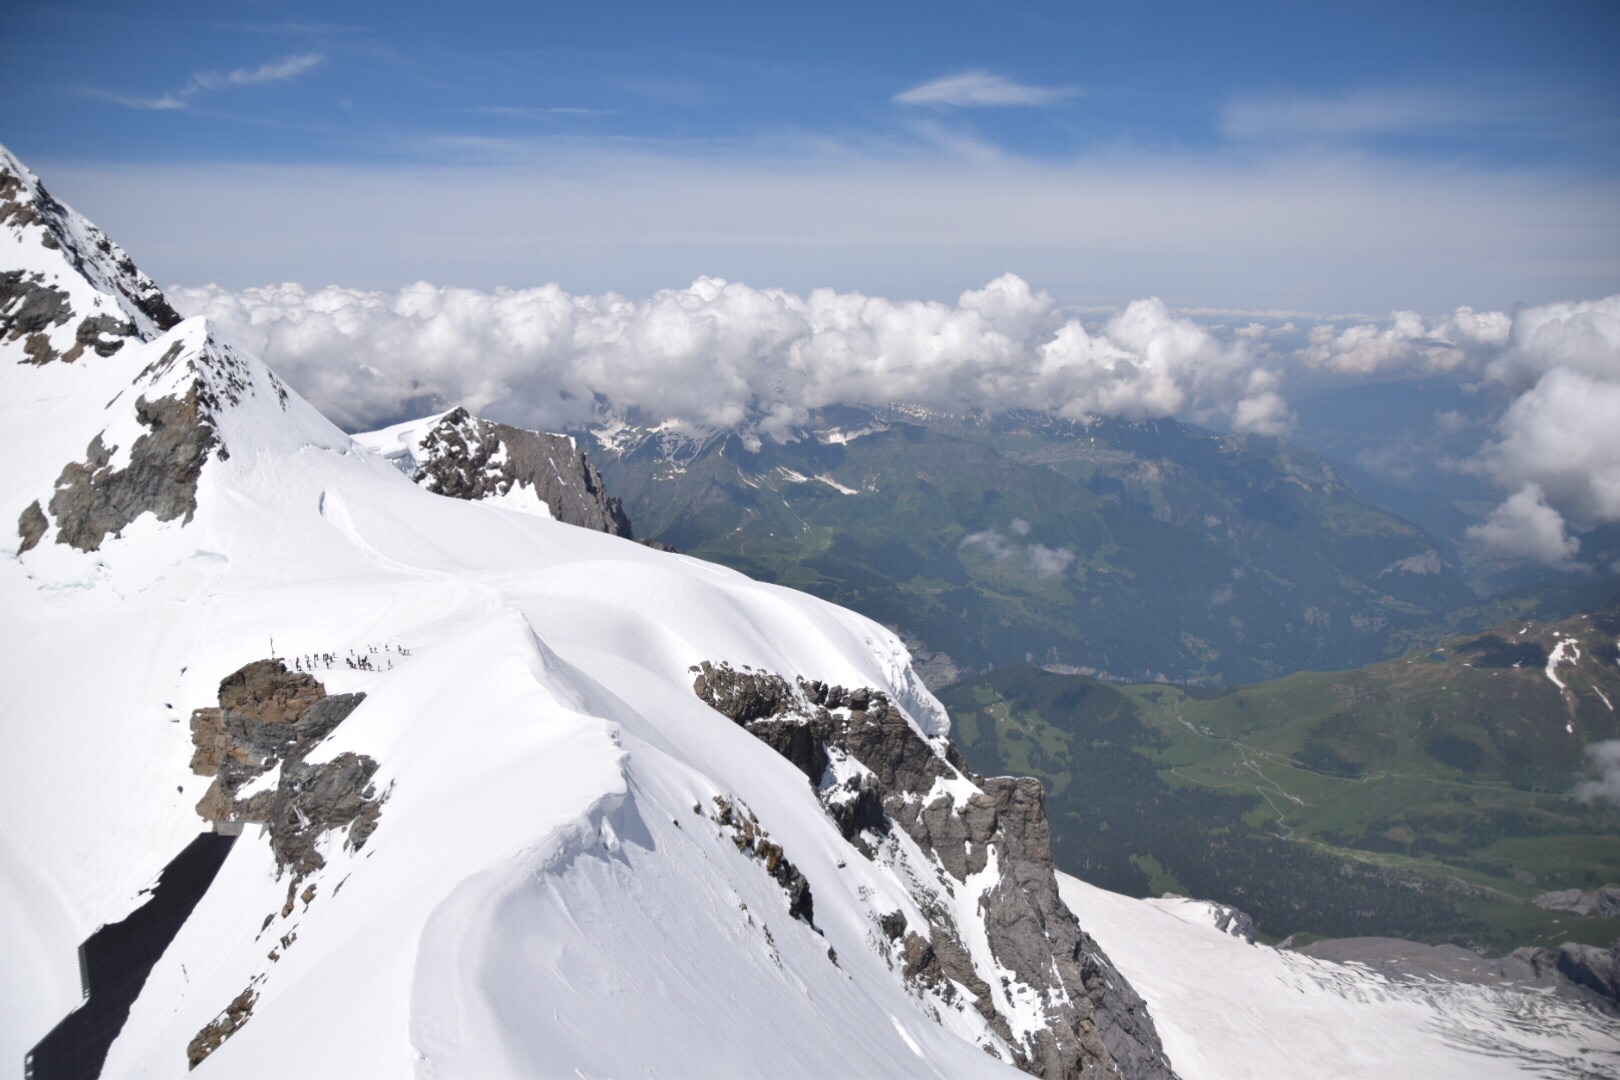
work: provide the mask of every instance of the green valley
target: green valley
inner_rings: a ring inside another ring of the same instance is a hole
[[[1037,774],[1045,782],[1059,866],[1108,888],[1143,896],[1172,891],[1231,903],[1250,912],[1267,935],[1392,936],[1470,944],[1492,950],[1573,940],[1607,944],[1620,930],[1613,921],[1540,910],[1529,902],[1543,891],[1600,886],[1620,879],[1620,811],[1572,797],[1588,743],[1620,737],[1620,667],[1615,664],[1620,611],[1612,607],[1559,622],[1510,624],[1357,670],[1306,674],[1216,692],[1164,685],[1120,686],[1020,665],[942,691],[965,755],[977,771]]]

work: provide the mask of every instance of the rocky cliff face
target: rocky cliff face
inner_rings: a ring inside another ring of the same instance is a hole
[[[1097,1076],[1166,1077],[1173,1075],[1144,1004],[1059,899],[1042,787],[1033,778],[973,778],[948,738],[926,739],[882,693],[866,688],[852,689],[706,662],[695,670],[694,692],[706,703],[774,748],[803,772],[832,820],[863,857],[896,867],[927,921],[915,926],[898,910],[882,918],[880,948],[888,949],[914,992],[952,1007],[973,1009],[1009,1050],[1017,1067],[1050,1079]]]
[[[473,417],[464,407],[448,412],[412,442],[397,449],[379,445],[369,435],[357,438],[384,453],[417,483],[436,493],[467,500],[503,499],[527,491],[544,504],[558,521],[632,539],[632,527],[619,499],[606,495],[601,475],[573,439],[566,436],[530,431]]]

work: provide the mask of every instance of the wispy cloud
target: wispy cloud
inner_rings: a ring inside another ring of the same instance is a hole
[[[87,90],[90,95],[128,108],[146,110],[176,110],[188,108],[194,99],[206,92],[221,89],[259,86],[289,81],[297,78],[320,64],[325,57],[317,51],[287,56],[267,62],[255,68],[239,68],[226,71],[194,72],[185,86],[176,91],[169,91],[157,96],[127,95],[95,88]]]
[[[324,59],[320,53],[312,52],[288,56],[265,63],[256,68],[240,68],[225,72],[199,72],[192,75],[192,87],[200,89],[214,89],[233,86],[253,86],[292,80],[315,67]]]
[[[1483,107],[1453,96],[1421,91],[1376,90],[1331,97],[1288,96],[1243,98],[1228,103],[1221,112],[1221,130],[1227,137],[1254,141],[1335,140],[1406,134],[1433,133],[1473,126],[1487,117]]]
[[[1018,83],[985,70],[969,70],[921,84],[895,95],[893,101],[904,105],[946,107],[968,107],[1051,106],[1078,95],[1080,90],[1074,87],[1044,87]]]

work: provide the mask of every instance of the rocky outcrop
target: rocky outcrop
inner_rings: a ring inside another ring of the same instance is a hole
[[[1587,917],[1620,917],[1620,886],[1609,885],[1593,891],[1583,891],[1575,889],[1546,892],[1536,897],[1532,902],[1536,906],[1545,910],[1564,912]]]
[[[809,884],[802,873],[787,859],[781,846],[772,841],[752,810],[738,800],[715,796],[713,800],[715,808],[714,821],[723,833],[729,835],[739,852],[759,859],[765,872],[779,884],[788,898],[788,915],[814,926],[814,902]]]
[[[18,523],[19,547],[19,554],[30,550],[37,545],[49,527],[49,522],[44,513],[39,501],[35,500],[20,514]]]
[[[215,778],[197,806],[198,813],[216,826],[255,822],[265,825],[279,876],[291,876],[280,917],[292,916],[299,898],[307,909],[316,897],[318,877],[299,892],[299,885],[327,865],[319,844],[328,835],[344,831],[347,847],[359,852],[377,827],[387,792],[379,792],[373,782],[379,763],[365,755],[345,751],[323,762],[309,762],[307,756],[363,702],[365,694],[327,695],[324,686],[309,673],[288,670],[281,660],[255,660],[221,680],[217,706],[194,710],[190,721],[193,745],[192,772]],[[262,971],[215,1019],[201,1029],[186,1048],[189,1067],[194,1069],[249,1021],[264,975]],[[280,947],[267,954],[272,964],[298,940],[295,927],[279,937]],[[276,918],[274,911],[264,919],[262,934]]]
[[[258,998],[257,992],[250,986],[236,998],[212,1021],[201,1030],[187,1046],[188,1071],[194,1069],[248,1022]]]
[[[1526,966],[1536,979],[1543,981],[1561,979],[1590,994],[1604,1011],[1620,1015],[1620,942],[1607,949],[1567,941],[1557,949],[1529,947],[1515,950],[1509,959]]]
[[[257,822],[266,824],[279,872],[292,872],[293,884],[325,864],[316,844],[327,833],[347,829],[347,844],[360,850],[378,823],[383,798],[371,783],[379,765],[368,756],[346,752],[320,764],[306,761],[307,754],[359,706],[364,694],[326,695],[323,685],[306,672],[289,672],[279,659],[252,662],[221,681],[218,706],[192,712],[193,772],[215,778],[196,809],[204,819],[218,823]],[[274,786],[254,783],[277,768],[280,773]]]
[[[116,536],[135,519],[150,511],[162,522],[182,517],[188,523],[196,510],[196,486],[210,452],[222,446],[203,406],[198,385],[182,398],[137,399],[135,416],[148,430],[134,441],[126,467],[114,468],[111,463],[117,447],[105,446],[101,434],[92,439],[83,462],[71,462],[63,469],[50,502],[50,511],[58,525],[57,541],[85,551],[96,551],[109,533]]]
[[[903,911],[874,914],[883,949],[891,950],[906,983],[946,1005],[971,1006],[1023,1070],[1049,1079],[1107,1075],[1166,1077],[1173,1075],[1144,1004],[1076,921],[1058,895],[1042,786],[1033,778],[973,778],[948,738],[928,739],[882,692],[867,688],[849,688],[801,679],[794,683],[772,673],[706,662],[694,668],[694,692],[706,703],[771,746],[802,771],[842,834],[867,858],[897,864],[926,925],[911,925]],[[896,831],[920,847],[928,866],[908,862]],[[968,933],[957,922],[966,917],[981,924]]]
[[[472,501],[508,495],[518,487],[530,487],[558,521],[630,539],[633,530],[619,499],[606,495],[601,475],[571,437],[530,431],[473,417],[465,408],[458,408],[445,415],[420,442],[409,463],[414,481],[437,493]]]

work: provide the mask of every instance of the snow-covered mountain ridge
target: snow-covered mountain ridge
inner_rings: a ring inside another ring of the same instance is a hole
[[[847,836],[795,764],[693,694],[693,668],[709,661],[857,688],[955,778],[948,790],[906,796],[957,820],[978,788],[940,757],[947,720],[892,634],[848,611],[711,566],[499,506],[437,498],[335,430],[260,364],[195,319],[166,328],[133,319],[120,348],[38,361],[21,334],[3,344],[3,505],[19,524],[3,563],[5,716],[0,780],[5,1047],[18,1057],[77,1003],[73,948],[98,926],[129,913],[156,872],[213,818],[253,821],[198,905],[150,974],[106,1060],[105,1072],[291,1075],[622,1073],[656,1067],[674,1075],[979,1075],[1020,1060],[1047,1075],[1169,1075],[1147,1016],[1100,955],[1087,958],[1079,982],[1026,984],[1018,974],[1083,960],[1055,954],[1038,924],[1016,936],[1047,961],[1003,955],[975,900],[1000,882],[993,857],[1014,841],[984,834],[985,864],[964,881],[902,828]],[[334,727],[286,712],[312,734],[284,759],[227,738],[214,763],[193,756],[254,712],[223,683],[304,675],[318,663],[319,694],[352,705]],[[353,818],[307,836],[311,857],[289,861],[275,840],[279,805],[302,824],[311,807],[283,800],[287,776],[338,775],[343,761],[364,762],[362,782],[380,805],[362,834]],[[116,263],[73,282],[74,268],[27,223],[8,232],[82,308],[123,303],[94,284],[118,279]],[[771,865],[789,864],[814,894],[813,923],[783,887]],[[896,917],[928,980],[909,979],[885,928]],[[927,964],[947,946],[931,903],[948,906],[961,962]],[[272,767],[218,787],[226,760]],[[43,191],[8,158],[9,190]],[[1099,1031],[1102,1002],[1130,1022]]]
[[[74,946],[139,905],[156,872],[211,822],[247,826],[199,903],[154,966],[105,1060],[104,1075],[334,1075],[1011,1076],[1011,1061],[1044,1075],[1233,1076],[1270,1054],[1301,1074],[1342,1075],[1364,1064],[1268,1050],[1264,1040],[1285,1038],[1292,997],[1265,994],[1218,1032],[1226,1057],[1202,1050],[1200,1001],[1225,1000],[1221,973],[1169,953],[1115,967],[1103,951],[1158,944],[1157,929],[1088,936],[1058,896],[1038,784],[967,776],[947,741],[949,721],[892,633],[849,611],[704,563],[486,502],[439,498],[336,430],[260,363],[199,321],[144,325],[125,308],[118,259],[79,272],[11,209],[7,235],[81,311],[117,309],[134,329],[117,348],[39,361],[26,333],[0,335],[0,510],[19,522],[0,555],[0,686],[0,1053],[17,1060],[80,1001]],[[1459,1017],[1419,1004],[1376,1014],[1398,1030],[1414,1073],[1433,1059],[1511,1072],[1536,1060],[1452,1046],[1436,1028]],[[1573,1053],[1606,1037],[1570,1027],[1538,1045]],[[7,157],[5,190],[44,192]],[[1157,974],[1150,1015],[1127,982]],[[1331,1022],[1354,1028],[1364,1003],[1348,998]],[[1154,1029],[1173,1020],[1168,1060]],[[59,207],[75,236],[91,226]]]

